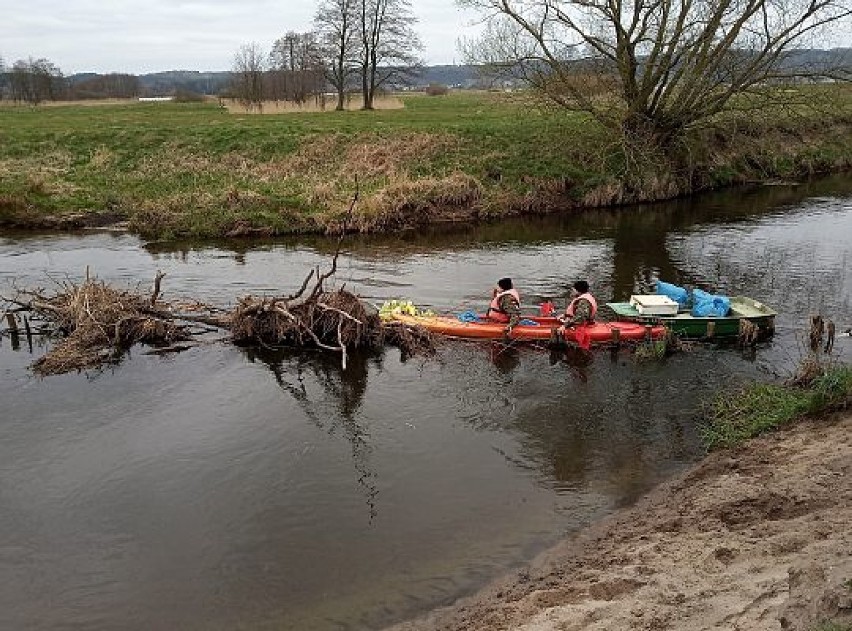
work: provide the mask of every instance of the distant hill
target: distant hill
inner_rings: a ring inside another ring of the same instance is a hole
[[[215,95],[224,91],[229,83],[231,73],[227,71],[198,71],[172,70],[139,75],[138,79],[144,96],[157,96],[170,95],[180,90],[208,95]],[[477,65],[435,65],[425,67],[414,82],[414,87],[424,87],[430,84],[440,84],[457,88],[470,88],[479,85],[481,80]],[[792,50],[784,64],[785,68],[798,67],[808,67],[843,66],[848,72],[852,70],[852,48],[840,48],[829,50]],[[98,76],[96,73],[81,73],[67,77],[71,83],[89,80]]]
[[[179,90],[208,95],[217,95],[226,89],[230,79],[231,73],[227,71],[195,71],[174,70],[137,75],[144,96],[170,95]],[[437,83],[455,87],[470,87],[477,84],[478,78],[476,66],[439,65],[426,67],[415,81],[415,86],[426,86],[432,83]],[[71,84],[87,81],[100,76],[96,73],[79,73],[67,77]]]
[[[139,78],[143,91],[152,95],[167,95],[179,90],[194,92],[200,94],[213,95],[218,94],[226,88],[230,80],[231,73],[226,71],[201,72],[197,71],[165,71],[156,73],[140,75]]]
[[[417,85],[441,84],[453,87],[471,87],[479,82],[480,79],[478,67],[471,65],[437,65],[433,66],[427,66],[417,79]]]

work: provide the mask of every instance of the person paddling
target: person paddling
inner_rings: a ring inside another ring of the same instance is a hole
[[[492,299],[486,314],[486,318],[492,321],[507,324],[507,334],[517,325],[521,317],[520,302],[520,297],[518,292],[513,286],[511,278],[503,278],[498,281],[497,285],[492,292]]]
[[[567,306],[564,314],[558,318],[566,326],[574,326],[580,324],[592,323],[598,311],[596,300],[589,290],[589,285],[587,281],[579,280],[573,284],[570,295],[571,299]]]

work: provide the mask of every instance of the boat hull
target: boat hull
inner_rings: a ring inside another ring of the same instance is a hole
[[[413,316],[402,314],[394,314],[392,319],[411,325],[421,326],[433,333],[446,336],[469,339],[505,339],[506,324],[485,321],[477,322],[463,322],[451,316]],[[588,337],[592,344],[603,344],[629,340],[664,339],[667,332],[663,326],[621,321],[622,322],[597,322],[581,327]],[[548,341],[555,337],[555,341],[577,343],[576,328],[562,328],[557,318],[529,317],[527,319],[537,322],[538,326],[526,325],[517,325],[507,338],[514,341]]]
[[[617,320],[648,324],[661,324],[680,337],[693,338],[738,337],[743,331],[743,322],[747,322],[757,328],[758,337],[765,338],[774,334],[774,323],[776,312],[762,303],[746,297],[732,297],[731,302],[731,314],[725,317],[695,317],[688,313],[679,313],[673,316],[652,316],[642,315],[629,303],[607,303],[606,306],[613,311]]]

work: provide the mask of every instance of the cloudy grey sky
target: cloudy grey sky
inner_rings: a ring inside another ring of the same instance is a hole
[[[288,30],[308,30],[315,8],[314,0],[0,0],[0,55],[8,63],[29,57],[50,59],[66,74],[86,71],[142,73],[176,69],[201,70],[229,70],[235,53],[242,44],[256,41],[265,49]],[[428,64],[442,64],[460,61],[456,43],[458,37],[474,32],[475,15],[463,12],[455,6],[454,0],[412,0],[413,9],[419,20],[417,30],[425,45],[424,55]]]

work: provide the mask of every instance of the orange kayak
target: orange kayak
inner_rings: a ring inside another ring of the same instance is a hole
[[[411,325],[419,325],[434,333],[453,337],[475,339],[504,339],[506,325],[485,320],[478,322],[463,322],[452,316],[414,316],[395,313],[392,319]],[[586,335],[588,340],[597,344],[628,340],[663,339],[666,335],[666,328],[662,326],[653,326],[630,322],[597,322],[575,328],[562,329],[559,334],[564,342],[577,342],[577,331],[581,329],[580,337]],[[555,317],[524,317],[537,325],[517,325],[510,334],[508,339],[522,341],[550,340],[553,328],[559,330],[560,324]]]

